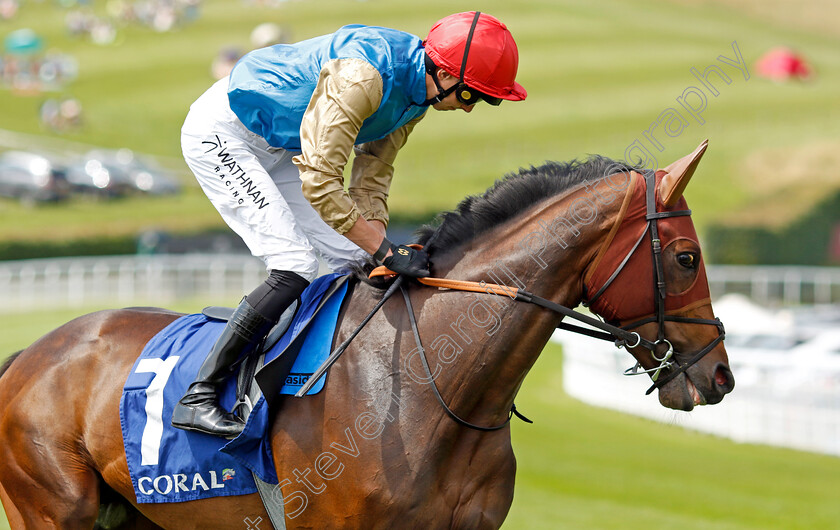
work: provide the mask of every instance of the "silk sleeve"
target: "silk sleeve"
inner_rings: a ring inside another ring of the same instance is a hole
[[[325,222],[342,235],[353,226],[362,212],[344,186],[343,172],[363,122],[377,110],[382,98],[383,83],[379,72],[369,63],[361,59],[334,59],[326,64],[321,71],[317,85],[302,120],[301,129],[301,154],[294,157],[293,161],[300,171],[303,194]]]
[[[393,164],[400,149],[405,145],[408,136],[416,125],[425,115],[425,114],[407,123],[384,138],[356,146],[349,188],[349,194],[359,208],[362,216],[368,220],[378,220],[387,226],[389,218],[389,213],[387,203],[388,195],[394,172]]]

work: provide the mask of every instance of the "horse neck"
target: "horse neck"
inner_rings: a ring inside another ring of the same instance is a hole
[[[430,310],[420,330],[437,327],[437,336],[425,345],[430,362],[436,357],[447,359],[460,350],[456,361],[438,364],[443,367],[437,381],[445,396],[453,396],[449,406],[482,425],[498,424],[507,416],[520,385],[560,321],[560,315],[533,305],[517,302],[508,297],[479,294],[439,293],[437,302],[433,296],[426,301]],[[591,188],[579,187],[563,197],[549,199],[531,208],[516,218],[482,234],[465,245],[464,252],[451,252],[435,260],[435,272],[441,277],[518,287],[568,307],[576,307],[583,297],[583,274],[603,243],[616,218],[622,201],[617,194],[608,202],[603,195],[593,196]]]

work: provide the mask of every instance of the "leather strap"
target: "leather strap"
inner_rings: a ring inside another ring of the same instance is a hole
[[[518,288],[483,282],[477,282],[439,278],[428,277],[424,278],[416,278],[417,281],[428,286],[454,290],[508,296],[514,299],[518,291]],[[369,278],[380,277],[397,276],[396,272],[392,271],[383,265],[375,268],[369,274]]]
[[[691,210],[656,212],[655,183],[655,172],[647,171],[644,175],[646,187],[647,226],[617,269],[589,302],[601,295],[609,284],[616,278],[646,235],[650,235],[654,274],[654,316],[620,327],[614,326],[538,296],[523,289],[495,284],[430,277],[417,279],[421,284],[445,289],[508,296],[515,300],[534,304],[587,324],[601,331],[597,331],[561,322],[557,327],[603,340],[613,340],[618,347],[634,348],[640,345],[650,351],[654,359],[661,363],[652,376],[653,384],[645,394],[650,394],[655,388],[660,388],[700,360],[725,338],[725,331],[719,319],[700,319],[665,315],[664,305],[666,293],[661,243],[658,231],[657,221],[664,218],[691,215]],[[718,336],[684,363],[669,361],[674,351],[665,337],[665,321],[696,324],[715,325],[718,329]],[[658,322],[657,341],[652,342],[629,330],[651,321]],[[371,278],[397,275],[386,267],[380,265],[369,274]],[[663,343],[670,347],[664,359],[656,358],[657,347]],[[660,371],[666,368],[671,369],[665,376],[659,377]],[[447,411],[453,414],[439,397]],[[637,374],[634,368],[630,374]]]
[[[514,414],[530,423],[531,421],[516,413],[515,404],[510,410],[507,418],[503,423],[490,427],[480,426],[469,422],[459,417],[446,403],[441,395],[430,369],[417,327],[416,320],[411,302],[405,285],[401,285],[400,287],[406,306],[412,330],[426,376],[437,399],[449,417],[462,426],[484,432],[489,432],[498,430],[507,426]]]
[[[252,473],[259,494],[265,508],[269,516],[271,526],[276,530],[286,530],[285,519],[284,504],[281,491],[278,485],[269,484],[261,480],[256,473]]]
[[[624,346],[635,347],[641,345],[647,348],[651,348],[655,345],[635,333],[603,322],[599,320],[531,293],[523,289],[484,282],[478,282],[427,277],[428,278],[416,278],[419,282],[429,286],[453,290],[471,292],[492,294],[498,296],[507,296],[515,300],[530,303],[553,311],[582,322],[608,333],[612,339],[616,339]],[[389,276],[397,274],[381,265],[370,272],[369,277]]]
[[[393,294],[402,283],[405,277],[400,275],[393,283],[386,292],[383,297],[376,305],[359,325],[343,343],[336,348],[300,389],[296,392],[295,397],[299,398],[305,396],[308,392],[331,366],[337,361],[352,341],[370,320]]]
[[[640,345],[650,351],[653,358],[660,366],[639,372],[640,362],[624,372],[628,375],[650,373],[653,384],[645,394],[650,394],[655,388],[660,388],[695,364],[724,339],[725,331],[719,319],[700,319],[665,315],[666,290],[662,250],[657,221],[665,218],[691,215],[691,210],[656,212],[656,190],[655,171],[645,171],[646,228],[618,267],[589,302],[601,295],[623,269],[629,259],[637,249],[646,234],[650,236],[653,270],[654,294],[654,314],[639,321],[620,327],[609,324],[521,289],[483,282],[476,282],[427,277],[416,279],[422,284],[440,288],[508,296],[515,300],[534,304],[582,322],[601,331],[593,330],[561,322],[557,327],[604,340],[613,340],[618,347],[634,348]],[[665,321],[694,324],[715,325],[718,329],[718,336],[684,363],[680,363],[672,346],[665,336]],[[630,330],[649,322],[657,322],[657,340],[653,342],[643,338],[636,332]],[[388,276],[397,274],[384,267],[378,267],[370,273],[370,277]],[[435,387],[435,393],[447,412],[461,424],[477,428],[454,415],[448,408]],[[657,357],[657,347],[663,345],[668,347],[662,358]],[[414,320],[407,294],[403,289],[413,326]],[[416,330],[415,337],[419,350],[423,351]],[[660,377],[662,370],[668,370],[664,376]],[[495,428],[480,428],[480,430],[491,430]],[[429,371],[424,358],[424,367]]]

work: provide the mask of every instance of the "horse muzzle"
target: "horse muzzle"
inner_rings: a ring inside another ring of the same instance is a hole
[[[662,405],[670,409],[689,411],[699,405],[710,405],[718,403],[730,392],[734,389],[734,378],[726,363],[718,362],[710,370],[699,364],[692,366],[659,388],[659,400]]]

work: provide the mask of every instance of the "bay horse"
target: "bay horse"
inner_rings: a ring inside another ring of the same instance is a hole
[[[418,237],[432,256],[432,275],[487,286],[488,294],[436,288],[410,281],[405,292],[412,309],[398,296],[389,299],[330,370],[324,391],[302,399],[283,396],[273,418],[270,438],[289,528],[500,528],[513,500],[515,463],[508,420],[521,383],[563,317],[556,307],[573,308],[583,302],[605,319],[601,327],[620,339],[655,383],[662,406],[683,410],[719,402],[734,385],[722,339],[722,326],[715,325],[700,248],[682,194],[705,149],[705,142],[693,153],[658,171],[647,171],[597,156],[583,162],[551,163],[510,174],[480,196],[468,198]],[[131,308],[84,315],[54,330],[6,362],[0,374],[0,497],[13,528],[92,528],[100,516],[101,528],[269,528],[269,518],[257,494],[214,498],[181,503],[137,504],[130,479],[120,429],[119,404],[123,384],[145,343],[180,315],[163,309]],[[339,324],[337,340],[347,337],[382,296],[386,280],[359,281]],[[523,303],[522,297],[489,294],[491,283],[533,293],[546,304]],[[451,412],[480,429],[472,429],[452,419],[433,394],[438,391]],[[101,517],[118,513],[106,524]]]

